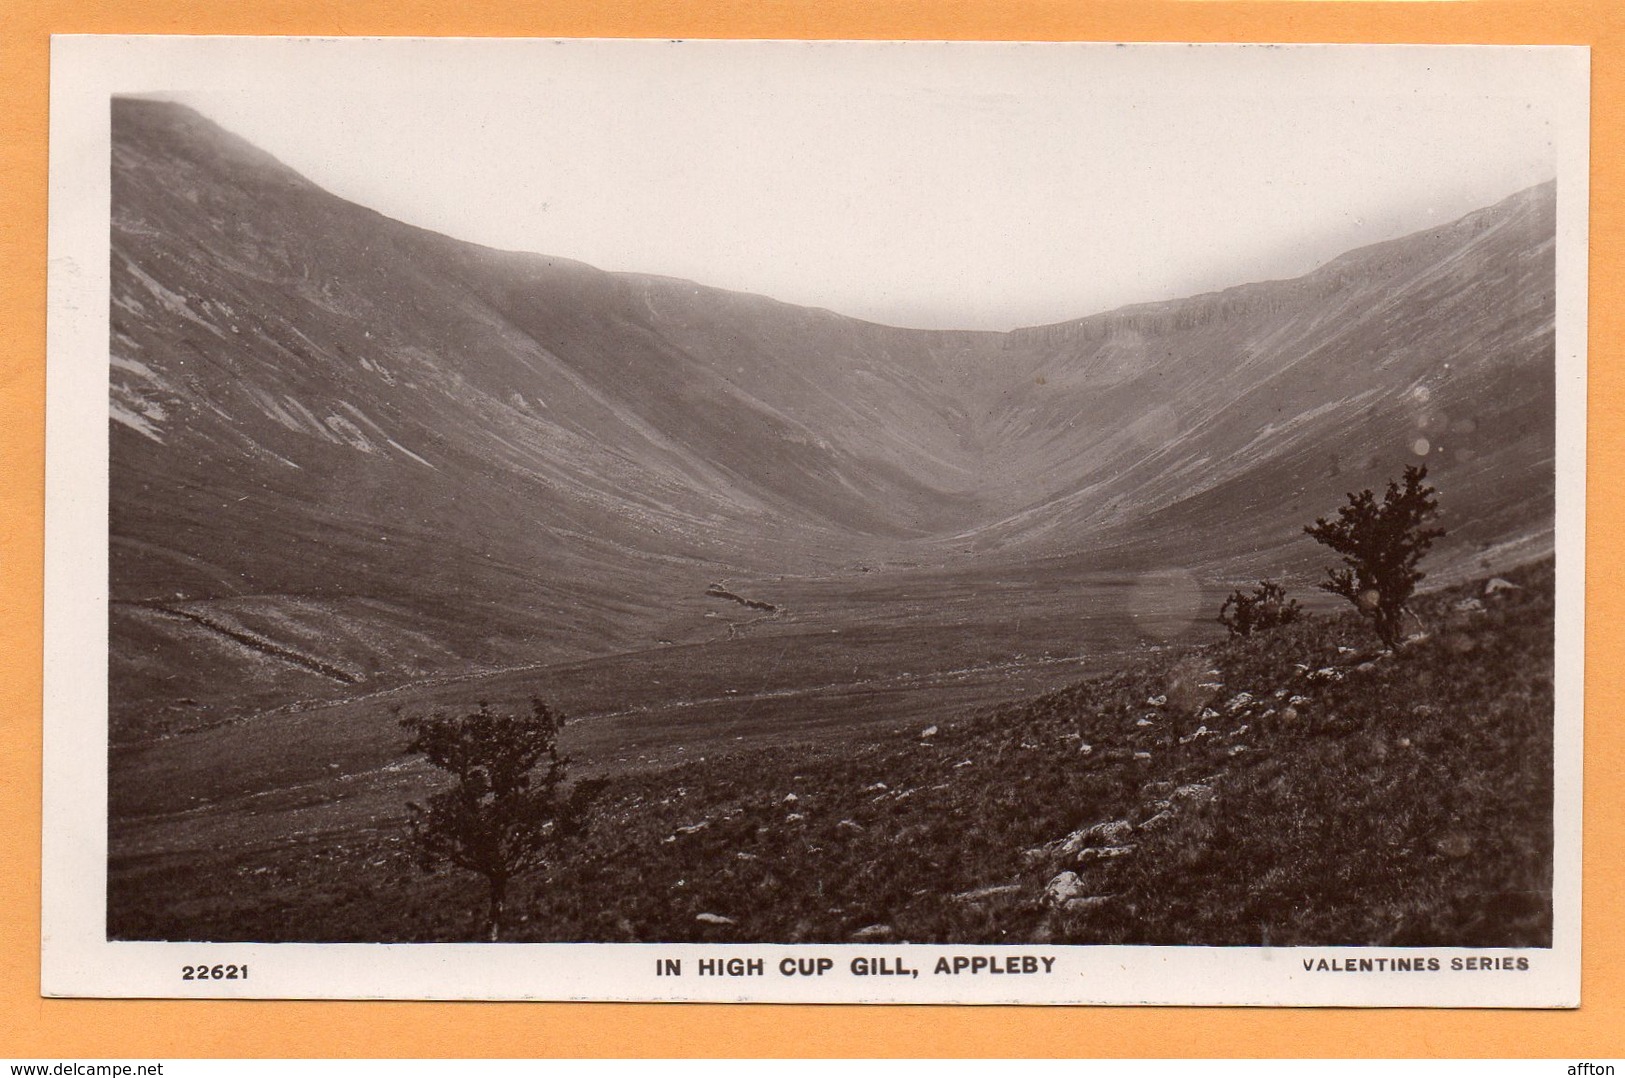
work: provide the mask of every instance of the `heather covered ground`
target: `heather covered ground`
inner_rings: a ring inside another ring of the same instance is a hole
[[[515,884],[506,938],[535,941],[1034,942],[1115,944],[1545,946],[1551,940],[1553,676],[1553,568],[1550,560],[1418,598],[1418,638],[1389,655],[1354,613],[1321,613],[1265,635],[1128,656],[1120,668],[1033,699],[884,728],[867,719],[842,738],[835,717],[805,741],[794,737],[677,766],[612,775],[585,832],[545,869]],[[297,839],[257,833],[245,820],[241,845],[114,860],[110,880],[110,935],[130,939],[426,941],[478,938],[484,882],[453,870],[425,874],[412,857],[402,814],[381,813],[364,826],[313,827]],[[400,797],[421,796],[436,776],[401,757]],[[342,798],[309,809],[337,820],[347,811]]]

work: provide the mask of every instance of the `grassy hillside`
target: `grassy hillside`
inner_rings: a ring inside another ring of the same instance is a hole
[[[1483,580],[1427,596],[1415,605],[1426,634],[1397,655],[1381,654],[1370,631],[1352,615],[1318,616],[1261,638],[1158,652],[1119,671],[1022,704],[957,715],[851,745],[782,745],[619,779],[606,791],[587,833],[550,868],[518,886],[509,938],[528,940],[833,942],[855,940],[1251,945],[1547,945],[1550,941],[1553,567],[1549,560],[1506,575],[1518,587],[1487,592]],[[109,933],[116,938],[247,940],[448,940],[476,938],[483,884],[463,874],[426,875],[414,866],[398,816],[356,833],[288,836],[257,849],[222,849],[210,859],[153,858],[112,864]]]
[[[122,97],[111,104],[109,314],[109,701],[114,742],[143,745],[230,722],[460,678],[729,641],[896,600],[912,609],[881,614],[891,640],[959,638],[968,618],[993,628],[1029,620],[1036,590],[1071,598],[1106,573],[1180,568],[1204,582],[1312,569],[1320,556],[1299,526],[1342,496],[1424,460],[1445,496],[1443,563],[1549,537],[1553,502],[1555,187],[1543,184],[1439,227],[1350,252],[1309,274],[1005,333],[898,329],[674,279],[610,273],[561,258],[493,250],[406,225],[326,192],[183,105]],[[892,678],[929,668],[932,647],[874,649]],[[705,595],[714,582],[789,612],[782,622]],[[721,648],[705,664],[731,681],[755,677],[745,653]],[[916,599],[920,590],[971,592],[950,606]]]

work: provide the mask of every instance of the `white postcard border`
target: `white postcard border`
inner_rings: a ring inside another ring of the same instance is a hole
[[[107,353],[109,214],[109,96],[152,89],[165,64],[187,51],[251,47],[262,39],[66,36],[53,39],[50,143],[49,300],[47,384],[45,690],[41,991],[44,995],[158,998],[670,1000],[787,1002],[1026,1003],[1455,1007],[1571,1007],[1579,1005],[1582,770],[1589,49],[1550,46],[1566,120],[1554,129],[1558,184],[1556,723],[1554,933],[1551,949],[1144,947],[1073,946],[574,944],[251,944],[108,942],[105,937],[107,826]],[[249,965],[249,980],[180,980],[182,965]],[[311,48],[382,49],[423,39],[337,39],[307,42]],[[774,49],[774,42],[692,42],[697,51]],[[1291,48],[1461,49],[1469,46],[1305,46]],[[729,960],[761,963],[761,974],[728,975]],[[855,974],[855,960],[904,971]],[[1021,48],[1016,44],[965,43],[963,48]],[[724,962],[715,975],[699,972],[704,961]],[[1081,42],[1036,47],[1089,49]],[[1396,958],[1422,967],[1396,970]]]

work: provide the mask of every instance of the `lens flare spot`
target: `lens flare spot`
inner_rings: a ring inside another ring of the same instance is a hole
[[[1200,585],[1190,573],[1175,569],[1142,574],[1129,589],[1127,600],[1128,611],[1138,631],[1148,636],[1165,639],[1181,635],[1202,617],[1204,607]]]
[[[1425,403],[1431,398],[1431,392],[1429,388],[1425,386],[1420,385],[1413,388],[1411,392],[1412,397],[1418,402]]]
[[[1179,415],[1169,406],[1159,405],[1127,427],[1126,433],[1136,446],[1143,449],[1156,449],[1165,447],[1180,438],[1182,425]]]
[[[1428,439],[1424,437],[1417,437],[1411,444],[1411,451],[1418,456],[1427,456],[1431,449],[1431,445]]]

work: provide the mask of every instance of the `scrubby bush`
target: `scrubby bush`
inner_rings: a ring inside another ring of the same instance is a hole
[[[1380,504],[1370,489],[1348,495],[1348,504],[1340,508],[1336,520],[1318,519],[1304,531],[1342,556],[1344,567],[1326,570],[1329,578],[1318,586],[1323,590],[1347,598],[1373,625],[1386,647],[1397,649],[1402,645],[1402,620],[1407,603],[1424,574],[1416,567],[1435,539],[1447,534],[1442,529],[1423,526],[1438,513],[1437,491],[1425,484],[1426,466],[1410,466],[1405,469],[1403,485],[1391,480]]]
[[[484,877],[489,885],[488,938],[495,942],[500,936],[507,888],[511,880],[546,864],[564,840],[580,828],[588,801],[598,791],[595,784],[580,784],[566,792],[564,785],[569,759],[558,752],[557,741],[563,720],[540,699],[532,698],[528,712],[494,708],[482,701],[473,712],[451,715],[439,713],[401,718],[401,726],[413,735],[405,751],[422,756],[455,779],[453,786],[431,795],[426,804],[408,803],[409,827],[420,865],[428,872],[446,863]]]
[[[1217,620],[1226,627],[1232,636],[1247,637],[1256,632],[1266,631],[1295,622],[1301,615],[1301,609],[1295,599],[1289,601],[1282,586],[1266,578],[1249,594],[1238,588],[1224,601]]]

